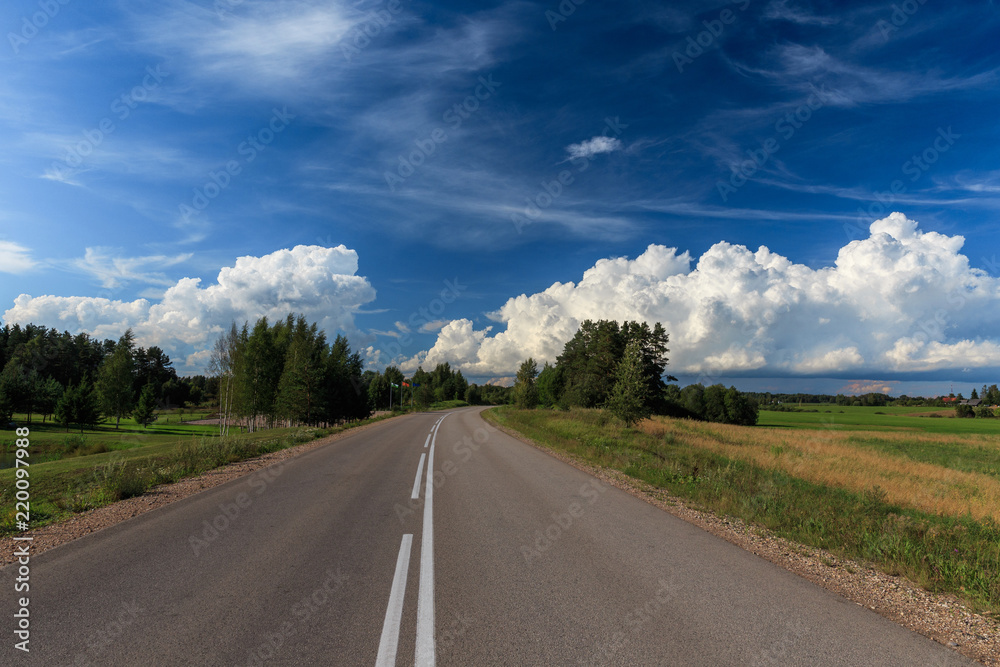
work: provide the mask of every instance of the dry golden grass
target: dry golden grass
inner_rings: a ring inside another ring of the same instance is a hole
[[[874,451],[851,443],[848,439],[868,437],[891,441],[946,443],[1000,448],[997,438],[880,432],[841,432],[829,430],[808,431],[745,427],[656,417],[637,425],[645,433],[660,437],[670,434],[686,444],[783,472],[811,482],[862,492],[877,486],[884,490],[888,502],[939,515],[962,516],[968,514],[979,521],[987,516],[1000,523],[1000,480],[990,475],[960,471]]]

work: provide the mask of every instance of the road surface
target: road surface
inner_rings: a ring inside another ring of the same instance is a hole
[[[16,565],[3,569],[8,629],[1,664],[74,665],[862,665],[968,665],[967,659],[491,428],[474,408],[398,418],[31,558],[30,563],[30,654],[15,649]]]

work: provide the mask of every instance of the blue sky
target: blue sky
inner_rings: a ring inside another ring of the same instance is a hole
[[[671,335],[671,369],[685,381],[725,381],[747,388],[835,391],[873,387],[928,394],[1000,381],[998,238],[1000,53],[995,48],[1000,22],[993,4],[847,3],[748,0],[715,3],[481,2],[339,2],[226,0],[115,2],[4,2],[0,16],[0,312],[5,323],[31,322],[113,338],[130,325],[144,343],[166,348],[181,372],[199,372],[215,334],[230,322],[295,310],[350,338],[374,366],[452,363],[478,379],[510,376],[521,358],[553,359],[582,318],[664,320]]]

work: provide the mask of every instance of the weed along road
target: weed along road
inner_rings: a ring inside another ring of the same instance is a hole
[[[14,650],[10,631],[3,664],[74,665],[766,665],[955,665],[972,663],[950,651],[493,429],[472,408],[442,413],[422,413],[393,420],[31,558],[30,654]],[[5,616],[11,624],[16,602],[8,595]],[[13,588],[15,566],[4,568],[3,578]]]

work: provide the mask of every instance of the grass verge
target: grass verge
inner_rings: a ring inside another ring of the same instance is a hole
[[[393,415],[382,416],[327,429],[306,428],[276,429],[221,438],[201,435],[122,450],[107,451],[39,463],[31,462],[28,468],[30,476],[30,526],[36,528],[62,520],[75,513],[82,512],[128,498],[141,495],[159,484],[170,483],[228,464],[284,449],[322,437],[386,419]],[[16,532],[15,468],[0,470],[0,535],[8,535]]]
[[[698,423],[659,418],[629,430],[595,410],[552,411],[500,408],[483,412],[487,419],[523,434],[541,446],[563,451],[586,463],[620,471],[709,510],[767,528],[783,538],[830,551],[838,556],[866,560],[889,574],[902,575],[930,590],[955,593],[977,610],[1000,613],[1000,525],[989,516],[978,520],[971,516],[929,512],[890,501],[882,487],[845,488],[803,479],[781,468],[739,454],[736,430],[748,444],[761,433],[753,427],[727,427],[733,430],[720,452],[705,443],[722,437]],[[650,428],[648,424],[667,425],[663,428]],[[784,452],[773,453],[779,460]]]

